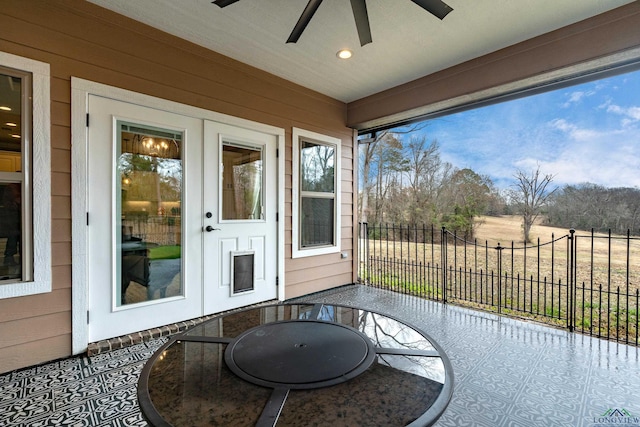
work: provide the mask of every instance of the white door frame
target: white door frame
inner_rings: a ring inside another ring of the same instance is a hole
[[[201,119],[219,122],[276,136],[278,150],[281,154],[277,160],[278,197],[277,208],[280,218],[277,225],[278,249],[277,253],[278,299],[283,301],[285,296],[284,257],[284,187],[285,133],[284,129],[203,109],[78,78],[71,77],[71,121],[72,193],[71,197],[72,209],[72,354],[78,354],[86,351],[89,341],[88,315],[89,299],[88,266],[89,260],[87,256],[88,238],[86,218],[88,210],[87,205],[88,129],[87,125],[88,101],[90,94]]]

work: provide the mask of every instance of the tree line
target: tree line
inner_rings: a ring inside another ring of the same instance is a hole
[[[433,224],[453,230],[468,238],[473,236],[475,218],[480,215],[503,213],[503,199],[489,177],[480,175],[468,168],[459,169],[441,159],[438,140],[428,141],[425,136],[410,136],[406,142],[402,132],[383,131],[369,141],[360,145],[361,164],[361,185],[359,196],[360,217],[362,221],[378,224],[384,223]],[[418,125],[408,129],[404,132],[409,135],[420,129]]]
[[[554,226],[587,230],[593,229],[599,232],[606,232],[610,230],[614,234],[626,234],[628,229],[632,235],[640,235],[640,188],[609,188],[590,183],[576,185],[567,185],[555,193],[546,208],[545,214],[547,223]]]
[[[523,240],[528,242],[532,225],[539,220],[548,225],[567,228],[624,234],[629,230],[634,234],[640,234],[640,188],[609,188],[589,183],[559,187],[553,185],[554,174],[541,174],[539,165],[534,171],[515,170],[514,183],[509,189],[499,191],[488,176],[481,175],[469,168],[458,168],[441,159],[438,140],[428,141],[425,136],[416,136],[416,131],[424,128],[422,124],[407,128],[402,132],[382,131],[360,145],[360,168],[359,215],[362,221],[374,224],[392,223],[399,224],[431,224],[448,229],[467,239],[472,239],[480,215],[521,215],[523,223]]]

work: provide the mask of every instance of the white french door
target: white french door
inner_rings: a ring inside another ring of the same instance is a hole
[[[277,228],[275,217],[277,194],[277,177],[275,155],[275,136],[98,96],[90,94],[88,102],[90,124],[88,129],[87,168],[88,243],[87,258],[89,297],[89,342],[122,335],[262,301],[276,298]]]
[[[207,314],[277,298],[276,276],[277,256],[277,230],[276,213],[277,209],[276,136],[215,122],[205,121],[204,164],[218,167],[205,167],[203,176],[205,222],[204,251],[204,309]],[[242,267],[248,268],[250,274],[243,274]]]
[[[89,343],[194,317],[201,313],[202,301],[200,265],[202,258],[200,225],[202,164],[200,155],[203,133],[201,120],[96,96],[89,96],[88,161],[88,237]],[[172,145],[166,156],[162,152],[163,148],[150,145],[160,141]]]

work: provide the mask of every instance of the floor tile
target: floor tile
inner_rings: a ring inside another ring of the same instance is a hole
[[[640,349],[580,335],[534,323],[511,319],[359,285],[353,285],[299,298],[294,301],[321,302],[362,307],[398,318],[426,332],[442,346],[450,358],[454,371],[454,393],[448,408],[437,423],[438,427],[460,426],[495,427],[573,426],[592,427],[611,410],[623,410],[634,416],[640,416],[640,402],[637,397],[640,386]],[[146,423],[138,409],[136,390],[139,374],[145,362],[168,338],[163,338],[90,357],[74,357],[0,375],[0,427],[76,426],[81,427],[145,427]]]

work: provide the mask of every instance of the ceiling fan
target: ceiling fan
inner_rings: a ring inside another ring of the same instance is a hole
[[[361,45],[362,46],[372,42],[371,32],[365,0],[350,0]],[[309,0],[309,1],[287,40],[287,43],[296,43],[310,21],[323,0]],[[441,20],[449,13],[453,10],[450,6],[440,0],[410,0]],[[222,8],[230,5],[240,0],[216,0],[211,2]]]

